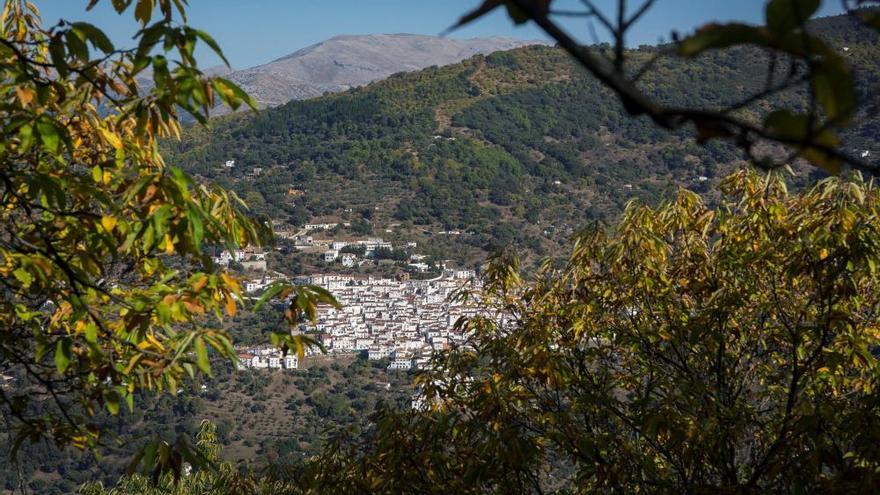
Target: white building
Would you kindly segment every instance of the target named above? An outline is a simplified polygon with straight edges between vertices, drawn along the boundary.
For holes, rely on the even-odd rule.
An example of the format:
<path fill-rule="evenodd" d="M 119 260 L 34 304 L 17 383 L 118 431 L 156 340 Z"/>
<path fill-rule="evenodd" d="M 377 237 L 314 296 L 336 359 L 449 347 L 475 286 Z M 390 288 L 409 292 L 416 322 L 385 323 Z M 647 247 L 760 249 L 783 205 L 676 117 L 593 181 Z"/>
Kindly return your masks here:
<path fill-rule="evenodd" d="M 294 355 L 283 355 L 279 349 L 268 346 L 246 348 L 238 351 L 239 364 L 239 368 L 262 369 L 286 369 L 290 370 L 298 368 L 298 358 Z"/>
<path fill-rule="evenodd" d="M 356 255 L 349 253 L 344 253 L 341 257 L 341 262 L 344 267 L 351 267 L 355 266 L 356 262 Z"/>
<path fill-rule="evenodd" d="M 387 369 L 392 370 L 408 370 L 412 368 L 412 358 L 409 356 L 402 356 L 398 357 L 395 357 L 393 361 L 388 365 Z"/>
<path fill-rule="evenodd" d="M 368 351 L 368 360 L 380 360 L 390 356 L 392 352 L 392 349 L 388 347 L 371 347 Z"/>
<path fill-rule="evenodd" d="M 325 251 L 323 254 L 323 260 L 326 262 L 332 262 L 336 260 L 339 254 L 337 250 L 336 250 L 330 249 L 332 250 Z"/>
<path fill-rule="evenodd" d="M 469 279 L 475 277 L 475 272 L 471 270 L 447 270 L 447 276 L 448 276 L 454 279 L 463 280 Z"/>
<path fill-rule="evenodd" d="M 298 369 L 298 359 L 296 356 L 288 354 L 288 355 L 284 357 L 284 361 L 283 363 L 285 369 Z"/>
<path fill-rule="evenodd" d="M 322 223 L 320 224 L 308 224 L 304 225 L 304 230 L 329 230 L 335 228 L 339 223 Z"/>
<path fill-rule="evenodd" d="M 422 273 L 429 271 L 429 267 L 430 268 L 428 264 L 419 262 L 420 263 L 409 263 L 408 267 L 409 266 L 411 267 L 416 271 Z"/>
<path fill-rule="evenodd" d="M 263 279 L 258 280 L 253 280 L 245 282 L 245 292 L 252 293 L 257 292 L 263 290 L 269 284 Z"/>

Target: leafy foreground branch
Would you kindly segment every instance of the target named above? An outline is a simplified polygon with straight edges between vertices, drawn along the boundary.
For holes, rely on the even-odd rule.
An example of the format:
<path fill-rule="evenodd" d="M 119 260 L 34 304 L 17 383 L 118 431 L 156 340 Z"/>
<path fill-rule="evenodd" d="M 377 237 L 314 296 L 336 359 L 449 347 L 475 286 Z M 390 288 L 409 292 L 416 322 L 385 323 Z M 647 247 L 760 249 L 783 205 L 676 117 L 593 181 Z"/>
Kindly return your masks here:
<path fill-rule="evenodd" d="M 461 322 L 473 335 L 472 348 L 459 348 L 434 359 L 434 371 L 420 377 L 425 407 L 424 411 L 384 414 L 362 439 L 342 442 L 312 464 L 301 480 L 303 490 L 325 493 L 517 493 L 561 490 L 567 493 L 759 493 L 774 492 L 873 493 L 880 489 L 877 412 L 878 384 L 880 225 L 877 220 L 880 191 L 859 179 L 828 179 L 806 192 L 789 194 L 781 176 L 741 171 L 723 182 L 724 200 L 718 209 L 708 209 L 697 195 L 683 190 L 675 200 L 654 209 L 632 203 L 611 235 L 595 229 L 579 235 L 568 263 L 562 270 L 547 266 L 530 284 L 521 283 L 507 261 L 496 260 L 490 270 L 486 298 L 503 316 Z"/>
<path fill-rule="evenodd" d="M 271 243 L 271 231 L 265 223 L 247 215 L 246 205 L 223 189 L 197 184 L 180 170 L 166 164 L 158 151 L 158 140 L 180 134 L 179 111 L 203 121 L 217 100 L 233 108 L 254 102 L 230 82 L 202 74 L 193 55 L 198 42 L 204 43 L 221 55 L 215 42 L 205 33 L 186 25 L 182 0 L 112 1 L 119 14 L 131 11 L 142 28 L 135 36 L 133 49 L 117 49 L 100 29 L 88 23 L 63 21 L 44 28 L 36 6 L 24 0 L 6 0 L 0 13 L 0 135 L 0 365 L 0 372 L 12 385 L 0 387 L 0 408 L 14 455 L 21 442 L 48 439 L 64 447 L 95 448 L 103 443 L 100 415 L 134 407 L 134 394 L 147 391 L 174 392 L 185 383 L 211 371 L 210 356 L 237 360 L 229 334 L 222 329 L 223 318 L 234 316 L 242 300 L 238 278 L 212 264 L 206 248 L 219 245 L 232 249 Z M 324 290 L 304 288 L 277 288 L 272 294 L 293 299 L 287 318 L 292 324 L 311 315 L 317 302 L 334 302 Z M 159 443 L 151 446 L 142 455 L 149 465 L 179 473 L 183 459 L 196 456 L 192 447 Z M 274 338 L 279 345 L 302 350 L 301 339 L 285 334 Z M 150 74 L 153 80 L 150 89 L 144 91 L 138 78 Z"/>

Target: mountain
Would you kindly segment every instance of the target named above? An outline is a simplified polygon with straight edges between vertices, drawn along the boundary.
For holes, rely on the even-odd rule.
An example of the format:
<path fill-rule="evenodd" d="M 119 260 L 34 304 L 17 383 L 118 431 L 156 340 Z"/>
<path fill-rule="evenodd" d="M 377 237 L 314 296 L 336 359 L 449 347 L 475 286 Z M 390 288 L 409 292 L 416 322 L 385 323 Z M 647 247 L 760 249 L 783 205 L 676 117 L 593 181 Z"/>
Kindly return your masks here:
<path fill-rule="evenodd" d="M 475 56 L 456 64 L 396 75 L 356 89 L 249 114 L 220 118 L 208 129 L 192 126 L 181 142 L 168 143 L 167 159 L 202 177 L 238 191 L 257 211 L 292 225 L 323 221 L 370 222 L 375 234 L 417 241 L 438 255 L 472 266 L 481 263 L 489 251 L 512 244 L 533 261 L 563 252 L 572 233 L 594 220 L 613 221 L 631 198 L 653 203 L 683 186 L 713 195 L 720 176 L 744 162 L 738 149 L 719 141 L 697 146 L 688 130 L 667 133 L 646 119 L 630 117 L 613 95 L 558 48 L 541 45 Z M 639 82 L 641 88 L 667 104 L 715 107 L 731 104 L 763 87 L 768 59 L 762 50 L 745 47 L 708 53 L 691 61 L 663 56 Z M 875 33 L 852 24 L 848 18 L 818 19 L 813 28 L 852 61 L 862 95 L 876 94 L 880 73 L 880 44 Z M 846 146 L 880 155 L 878 119 L 871 118 L 851 128 L 845 138 Z M 806 102 L 805 88 L 774 96 L 769 105 L 797 108 Z M 645 47 L 628 53 L 634 65 L 653 59 L 659 48 Z M 796 167 L 800 184 L 813 179 L 816 169 Z M 221 167 L 226 160 L 235 160 L 235 169 Z M 465 233 L 457 236 L 438 233 L 452 230 Z M 301 195 L 289 195 L 288 190 L 307 191 Z"/>
<path fill-rule="evenodd" d="M 243 87 L 263 106 L 276 106 L 292 100 L 298 100 L 320 96 L 327 92 L 339 92 L 385 78 L 395 73 L 413 71 L 436 65 L 448 65 L 476 55 L 515 48 L 540 42 L 519 40 L 497 37 L 466 39 L 457 39 L 408 34 L 375 34 L 338 36 L 300 50 L 268 63 L 228 74 L 229 78 Z"/>

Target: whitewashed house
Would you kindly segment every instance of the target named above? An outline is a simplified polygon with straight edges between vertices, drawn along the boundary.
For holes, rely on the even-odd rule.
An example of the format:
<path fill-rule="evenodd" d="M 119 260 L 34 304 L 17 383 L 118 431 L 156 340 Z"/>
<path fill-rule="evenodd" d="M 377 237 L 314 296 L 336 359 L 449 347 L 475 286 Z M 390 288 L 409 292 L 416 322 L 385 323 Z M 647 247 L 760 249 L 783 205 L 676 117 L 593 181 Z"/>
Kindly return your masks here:
<path fill-rule="evenodd" d="M 284 361 L 283 363 L 285 369 L 298 369 L 298 360 L 297 356 L 288 354 L 288 355 L 284 357 Z"/>
<path fill-rule="evenodd" d="M 388 365 L 387 369 L 392 370 L 408 370 L 412 368 L 412 359 L 409 355 L 404 355 L 399 357 L 395 357 L 393 361 Z"/>

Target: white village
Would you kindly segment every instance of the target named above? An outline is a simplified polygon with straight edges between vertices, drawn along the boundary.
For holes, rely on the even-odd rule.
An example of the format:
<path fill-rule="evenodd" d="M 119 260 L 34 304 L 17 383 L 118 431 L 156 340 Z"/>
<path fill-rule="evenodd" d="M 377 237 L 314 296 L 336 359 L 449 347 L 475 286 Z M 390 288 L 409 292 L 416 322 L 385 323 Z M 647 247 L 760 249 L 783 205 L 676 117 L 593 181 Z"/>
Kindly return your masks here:
<path fill-rule="evenodd" d="M 405 274 L 396 278 L 382 278 L 360 275 L 324 273 L 293 277 L 267 269 L 266 251 L 250 249 L 232 252 L 225 250 L 212 257 L 215 264 L 226 266 L 233 262 L 240 264 L 251 275 L 243 280 L 243 288 L 248 297 L 255 298 L 273 282 L 284 281 L 299 285 L 315 285 L 330 291 L 340 304 L 340 310 L 324 304 L 320 306 L 316 324 L 298 329 L 314 335 L 330 356 L 348 353 L 365 353 L 369 360 L 388 359 L 388 370 L 407 370 L 427 367 L 433 351 L 464 343 L 467 337 L 455 324 L 462 317 L 472 317 L 479 313 L 478 306 L 472 302 L 461 302 L 452 297 L 457 291 L 479 289 L 473 270 L 449 269 L 442 263 L 439 276 L 422 280 L 411 279 Z M 325 263 L 341 262 L 343 268 L 370 262 L 371 254 L 377 250 L 412 249 L 416 247 L 412 242 L 397 247 L 379 238 L 350 242 L 334 240 L 316 242 L 310 236 L 300 235 L 287 237 L 294 241 L 297 249 L 307 249 L 320 255 Z M 275 347 L 262 345 L 237 347 L 240 368 L 296 370 L 301 364 L 294 354 L 285 354 Z M 413 254 L 409 258 L 409 267 L 414 273 L 427 271 L 423 255 Z M 303 231 L 333 228 L 331 224 L 305 225 Z M 356 246 L 359 254 L 340 252 L 347 246 Z"/>

